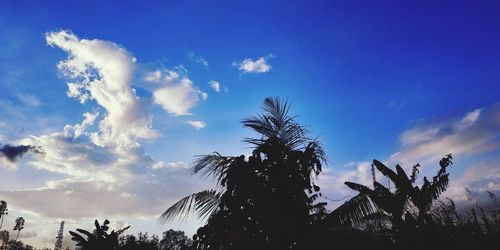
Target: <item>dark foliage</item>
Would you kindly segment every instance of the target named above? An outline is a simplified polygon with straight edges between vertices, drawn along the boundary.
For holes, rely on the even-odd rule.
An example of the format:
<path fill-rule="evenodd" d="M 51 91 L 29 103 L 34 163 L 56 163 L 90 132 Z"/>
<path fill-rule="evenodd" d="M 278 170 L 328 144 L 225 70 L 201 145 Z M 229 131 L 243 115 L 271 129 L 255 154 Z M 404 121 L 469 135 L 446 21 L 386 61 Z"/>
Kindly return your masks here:
<path fill-rule="evenodd" d="M 106 220 L 104 221 L 103 226 L 99 224 L 98 220 L 95 220 L 95 228 L 92 233 L 86 230 L 80 229 L 76 229 L 77 232 L 69 231 L 69 232 L 72 237 L 71 239 L 76 242 L 77 247 L 81 250 L 111 250 L 119 248 L 119 243 L 118 239 L 119 235 L 129 228 L 130 226 L 124 228 L 117 231 L 112 231 L 108 234 L 109 226 L 110 221 Z"/>
<path fill-rule="evenodd" d="M 165 211 L 161 218 L 164 222 L 193 209 L 202 217 L 208 216 L 208 223 L 199 229 L 194 239 L 194 249 L 306 249 L 308 236 L 316 225 L 316 218 L 310 214 L 321 210 L 327 203 L 317 203 L 316 199 L 320 196 L 320 188 L 314 184 L 313 177 L 319 174 L 325 158 L 323 150 L 318 141 L 308 138 L 306 129 L 288 115 L 289 105 L 278 98 L 267 98 L 263 105 L 264 114 L 243 120 L 243 125 L 256 131 L 261 137 L 244 139 L 244 141 L 253 145 L 254 150 L 248 158 L 244 156 L 223 156 L 217 153 L 197 157 L 193 168 L 194 172 L 213 177 L 221 191 L 204 191 L 184 198 Z"/>

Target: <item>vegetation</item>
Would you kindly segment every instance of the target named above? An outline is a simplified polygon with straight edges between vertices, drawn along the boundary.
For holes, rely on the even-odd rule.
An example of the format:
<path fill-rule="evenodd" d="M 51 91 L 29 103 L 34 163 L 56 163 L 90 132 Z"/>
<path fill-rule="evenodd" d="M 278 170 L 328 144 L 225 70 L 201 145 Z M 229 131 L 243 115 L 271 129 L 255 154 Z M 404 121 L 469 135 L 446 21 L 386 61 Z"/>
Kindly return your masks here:
<path fill-rule="evenodd" d="M 7 202 L 3 200 L 0 200 L 0 229 L 2 228 L 5 215 L 9 214 L 8 213 Z"/>
<path fill-rule="evenodd" d="M 261 249 L 265 250 L 344 249 L 486 249 L 500 244 L 500 204 L 495 194 L 488 191 L 489 203 L 481 203 L 473 191 L 466 189 L 468 209 L 460 210 L 451 199 L 439 199 L 450 183 L 448 170 L 452 165 L 452 154 L 446 155 L 440 160 L 438 171 L 430 180 L 423 176 L 421 185 L 417 185 L 420 164 L 414 165 L 409 176 L 401 166 L 397 165 L 393 170 L 378 160 L 373 160 L 372 169 L 374 175 L 372 187 L 346 180 L 345 185 L 359 193 L 331 212 L 326 209 L 326 202 L 319 202 L 320 188 L 314 180 L 321 173 L 326 157 L 319 141 L 310 137 L 307 130 L 288 114 L 289 106 L 286 101 L 275 98 L 267 98 L 263 105 L 264 114 L 243 120 L 243 125 L 258 133 L 257 138 L 245 138 L 244 142 L 252 146 L 251 155 L 224 156 L 216 152 L 206 155 L 197 156 L 193 168 L 193 173 L 213 178 L 216 187 L 186 196 L 167 209 L 158 219 L 164 224 L 194 212 L 199 217 L 208 220 L 190 240 L 182 231 L 169 230 L 164 232 L 161 239 L 156 235 L 141 232 L 137 236 L 124 234 L 129 227 L 110 231 L 108 219 L 101 224 L 95 219 L 95 228 L 92 232 L 81 229 L 69 232 L 78 249 L 89 249 L 204 250 Z M 10 239 L 9 231 L 0 231 L 1 249 L 34 249 L 16 240 L 24 226 L 24 219 L 20 216 L 16 221 L 14 229 L 17 233 L 15 240 Z M 385 186 L 375 179 L 375 168 L 390 182 Z M 0 214 L 2 221 L 7 212 L 7 203 L 0 200 Z"/>
<path fill-rule="evenodd" d="M 165 211 L 161 218 L 164 223 L 176 216 L 186 214 L 190 209 L 194 209 L 200 217 L 208 217 L 208 223 L 197 231 L 194 240 L 194 249 L 303 249 L 307 244 L 308 236 L 315 224 L 311 213 L 327 204 L 314 202 L 320 195 L 320 188 L 314 184 L 313 177 L 319 174 L 326 157 L 319 142 L 308 137 L 306 129 L 288 115 L 289 105 L 278 99 L 267 98 L 264 103 L 265 114 L 245 119 L 243 125 L 256 131 L 261 137 L 257 138 L 247 138 L 243 140 L 253 146 L 253 153 L 248 157 L 242 156 L 223 156 L 216 152 L 208 155 L 198 156 L 193 169 L 195 173 L 201 173 L 213 177 L 216 181 L 216 187 L 222 191 L 206 190 L 184 198 Z"/>

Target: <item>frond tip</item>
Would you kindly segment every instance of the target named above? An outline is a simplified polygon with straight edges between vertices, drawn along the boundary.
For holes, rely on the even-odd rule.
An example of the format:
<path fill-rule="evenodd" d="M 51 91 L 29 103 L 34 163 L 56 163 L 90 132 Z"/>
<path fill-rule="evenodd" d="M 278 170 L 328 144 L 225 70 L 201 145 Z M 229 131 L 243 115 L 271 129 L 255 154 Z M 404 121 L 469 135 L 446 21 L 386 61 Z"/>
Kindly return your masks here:
<path fill-rule="evenodd" d="M 177 217 L 178 219 L 187 218 L 191 213 L 195 212 L 198 217 L 203 219 L 209 216 L 218 210 L 220 202 L 221 197 L 221 193 L 214 190 L 205 190 L 200 192 L 192 194 L 183 198 L 177 202 L 165 211 L 158 219 L 160 223 L 165 223 L 172 220 Z"/>

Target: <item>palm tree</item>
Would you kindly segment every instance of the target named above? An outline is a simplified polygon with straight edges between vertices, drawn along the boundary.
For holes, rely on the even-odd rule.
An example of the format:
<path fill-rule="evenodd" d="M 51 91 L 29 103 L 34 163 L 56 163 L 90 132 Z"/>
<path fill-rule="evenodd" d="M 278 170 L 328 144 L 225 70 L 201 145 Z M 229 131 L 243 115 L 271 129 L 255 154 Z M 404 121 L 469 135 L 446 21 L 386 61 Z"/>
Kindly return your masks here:
<path fill-rule="evenodd" d="M 25 221 L 23 217 L 17 217 L 15 221 L 15 225 L 13 229 L 14 231 L 17 230 L 18 232 L 15 240 L 16 242 L 18 238 L 21 230 L 25 227 L 24 226 Z"/>
<path fill-rule="evenodd" d="M 7 202 L 6 202 L 3 200 L 1 200 L 0 203 L 0 219 L 1 217 L 0 225 L 0 229 L 1 229 L 3 224 L 4 216 L 8 214 Z"/>
<path fill-rule="evenodd" d="M 264 114 L 244 119 L 242 124 L 260 134 L 259 138 L 244 138 L 243 142 L 251 144 L 254 150 L 250 156 L 223 156 L 217 152 L 207 155 L 197 156 L 192 171 L 215 179 L 217 190 L 207 190 L 185 197 L 165 211 L 159 218 L 162 223 L 177 217 L 181 217 L 191 211 L 196 211 L 197 215 L 203 218 L 208 218 L 208 223 L 198 230 L 195 246 L 199 249 L 215 249 L 224 247 L 244 249 L 298 249 L 312 222 L 311 212 L 327 204 L 314 202 L 320 195 L 320 188 L 312 181 L 321 171 L 322 164 L 326 159 L 322 147 L 318 141 L 307 136 L 307 130 L 295 121 L 295 117 L 288 116 L 289 106 L 286 101 L 275 98 L 266 98 L 263 106 Z"/>

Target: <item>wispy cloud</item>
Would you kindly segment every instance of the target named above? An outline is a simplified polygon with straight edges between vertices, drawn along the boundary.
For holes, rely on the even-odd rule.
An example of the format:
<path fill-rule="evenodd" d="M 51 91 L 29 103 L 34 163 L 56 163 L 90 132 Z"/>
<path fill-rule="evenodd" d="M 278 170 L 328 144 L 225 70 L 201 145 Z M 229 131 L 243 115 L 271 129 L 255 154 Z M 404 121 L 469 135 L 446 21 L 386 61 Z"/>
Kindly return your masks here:
<path fill-rule="evenodd" d="M 496 103 L 488 107 L 471 111 L 458 118 L 451 119 L 434 124 L 424 124 L 404 131 L 400 137 L 402 148 L 391 156 L 389 161 L 397 163 L 409 164 L 413 164 L 417 162 L 429 163 L 438 161 L 445 154 L 452 153 L 457 156 L 472 155 L 478 154 L 498 149 L 499 143 L 498 137 L 500 134 L 500 103 Z"/>
<path fill-rule="evenodd" d="M 197 129 L 201 129 L 205 127 L 206 126 L 205 122 L 201 121 L 193 121 L 189 120 L 191 121 L 187 121 L 187 125 L 188 124 L 192 126 Z"/>
<path fill-rule="evenodd" d="M 192 51 L 191 51 L 187 53 L 187 57 L 191 60 L 195 62 L 204 66 L 204 67 L 208 67 L 208 61 L 204 58 L 198 55 L 197 55 Z"/>
<path fill-rule="evenodd" d="M 240 62 L 233 62 L 233 66 L 238 67 L 238 69 L 244 73 L 265 73 L 271 70 L 272 67 L 268 62 L 269 59 L 274 57 L 274 55 L 270 54 L 266 55 L 257 59 L 247 58 Z"/>
<path fill-rule="evenodd" d="M 19 93 L 17 96 L 21 102 L 29 106 L 33 107 L 37 107 L 41 105 L 41 102 L 36 96 L 28 94 L 24 94 Z"/>

